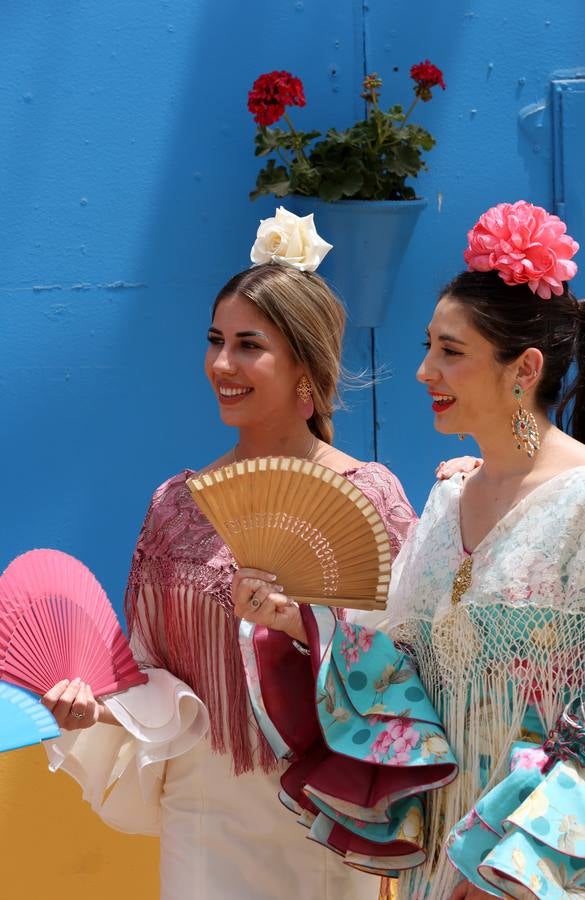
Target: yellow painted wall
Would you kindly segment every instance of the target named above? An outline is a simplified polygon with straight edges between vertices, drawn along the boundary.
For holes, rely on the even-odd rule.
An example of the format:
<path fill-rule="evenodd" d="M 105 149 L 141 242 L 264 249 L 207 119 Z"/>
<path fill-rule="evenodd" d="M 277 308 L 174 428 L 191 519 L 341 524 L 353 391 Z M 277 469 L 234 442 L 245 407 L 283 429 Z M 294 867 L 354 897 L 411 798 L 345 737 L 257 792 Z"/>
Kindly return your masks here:
<path fill-rule="evenodd" d="M 80 789 L 74 780 L 62 773 L 51 774 L 48 770 L 46 755 L 41 745 L 0 754 L 0 900 L 142 900 L 158 900 L 158 839 L 121 834 L 105 826 L 82 799 Z"/>

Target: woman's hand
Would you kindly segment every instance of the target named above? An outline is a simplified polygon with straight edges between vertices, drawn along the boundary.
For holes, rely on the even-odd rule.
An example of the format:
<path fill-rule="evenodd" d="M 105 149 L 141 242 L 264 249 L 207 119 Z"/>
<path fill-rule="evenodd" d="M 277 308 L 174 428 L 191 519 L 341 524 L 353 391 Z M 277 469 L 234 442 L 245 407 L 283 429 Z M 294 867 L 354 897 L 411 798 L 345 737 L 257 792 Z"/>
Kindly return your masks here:
<path fill-rule="evenodd" d="M 89 685 L 77 678 L 71 681 L 63 680 L 54 685 L 40 700 L 51 711 L 61 730 L 73 730 L 89 728 L 99 721 L 103 712 L 103 707 L 94 697 Z"/>
<path fill-rule="evenodd" d="M 483 459 L 470 456 L 463 456 L 454 458 L 447 461 L 441 461 L 435 471 L 436 478 L 440 480 L 447 480 L 457 473 L 461 472 L 466 474 L 483 465 Z"/>
<path fill-rule="evenodd" d="M 490 894 L 478 888 L 468 881 L 465 880 L 459 883 L 451 895 L 450 900 L 486 900 L 484 899 L 491 900 L 494 894 Z"/>
<path fill-rule="evenodd" d="M 298 605 L 282 593 L 282 586 L 276 583 L 276 575 L 251 568 L 242 568 L 235 573 L 232 583 L 232 597 L 235 615 L 250 622 L 284 632 L 294 639 L 304 644 L 308 641 Z"/>

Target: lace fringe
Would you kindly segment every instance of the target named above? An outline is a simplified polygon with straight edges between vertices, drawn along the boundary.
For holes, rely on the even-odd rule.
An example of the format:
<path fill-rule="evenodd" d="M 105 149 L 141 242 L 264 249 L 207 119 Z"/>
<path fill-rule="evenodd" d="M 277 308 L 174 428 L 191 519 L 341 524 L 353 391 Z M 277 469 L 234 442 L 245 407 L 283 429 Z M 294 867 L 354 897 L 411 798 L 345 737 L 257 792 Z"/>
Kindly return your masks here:
<path fill-rule="evenodd" d="M 502 617 L 499 632 L 494 632 L 492 652 L 482 655 L 476 644 L 477 636 L 464 610 L 460 608 L 433 625 L 431 641 L 420 638 L 413 647 L 424 684 L 441 716 L 452 747 L 460 765 L 458 778 L 445 788 L 427 795 L 426 844 L 430 852 L 425 864 L 400 876 L 397 896 L 402 900 L 446 900 L 462 876 L 451 865 L 444 850 L 444 844 L 452 827 L 470 810 L 482 794 L 487 792 L 508 773 L 510 745 L 521 738 L 523 722 L 529 705 L 537 710 L 540 723 L 536 740 L 547 734 L 562 710 L 571 686 L 583 682 L 584 655 L 582 615 L 573 624 L 571 615 L 557 610 L 526 609 L 521 628 L 507 631 Z"/>

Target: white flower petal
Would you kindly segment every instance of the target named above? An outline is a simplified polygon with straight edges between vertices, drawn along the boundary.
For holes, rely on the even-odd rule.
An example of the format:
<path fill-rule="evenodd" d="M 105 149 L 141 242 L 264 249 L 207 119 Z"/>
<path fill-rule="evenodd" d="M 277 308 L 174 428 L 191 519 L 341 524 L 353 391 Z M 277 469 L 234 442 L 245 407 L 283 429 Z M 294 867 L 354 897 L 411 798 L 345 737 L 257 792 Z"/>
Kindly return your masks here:
<path fill-rule="evenodd" d="M 274 218 L 262 220 L 258 229 L 256 240 L 251 251 L 252 263 L 259 264 L 271 261 L 292 266 L 303 271 L 315 271 L 322 260 L 332 247 L 318 235 L 315 227 L 313 214 L 300 217 L 282 207 L 277 208 Z"/>

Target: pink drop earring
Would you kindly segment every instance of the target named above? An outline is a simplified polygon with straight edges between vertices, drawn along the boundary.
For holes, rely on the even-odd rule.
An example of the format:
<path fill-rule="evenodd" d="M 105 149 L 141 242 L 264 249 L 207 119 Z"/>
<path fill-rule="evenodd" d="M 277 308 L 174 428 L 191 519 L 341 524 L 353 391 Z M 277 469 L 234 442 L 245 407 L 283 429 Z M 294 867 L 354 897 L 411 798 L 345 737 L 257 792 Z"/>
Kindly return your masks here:
<path fill-rule="evenodd" d="M 306 421 L 310 419 L 314 413 L 314 405 L 312 397 L 312 388 L 310 382 L 307 377 L 303 375 L 296 386 L 297 402 L 297 408 L 300 416 Z"/>

